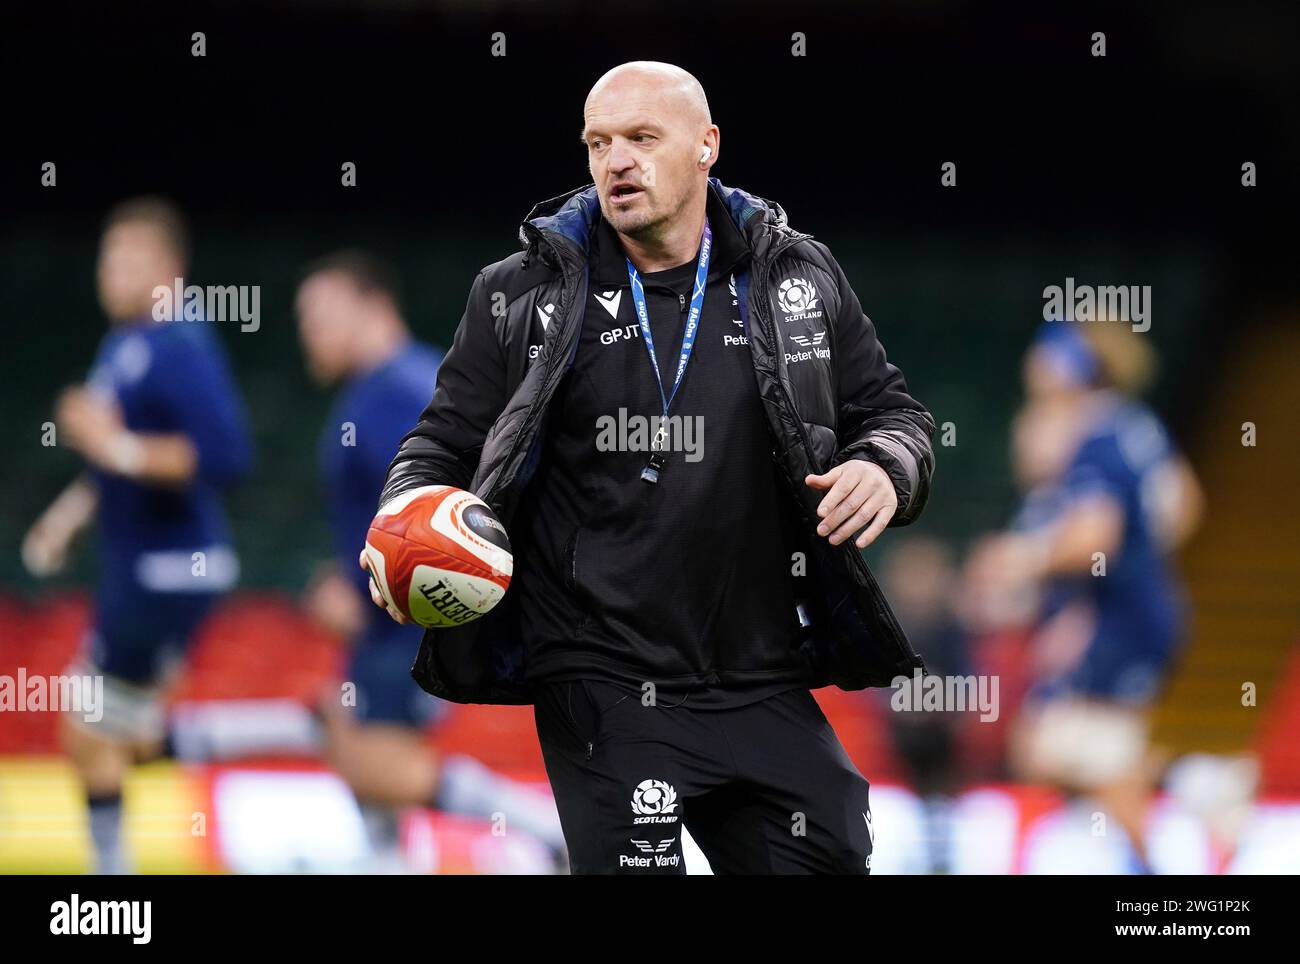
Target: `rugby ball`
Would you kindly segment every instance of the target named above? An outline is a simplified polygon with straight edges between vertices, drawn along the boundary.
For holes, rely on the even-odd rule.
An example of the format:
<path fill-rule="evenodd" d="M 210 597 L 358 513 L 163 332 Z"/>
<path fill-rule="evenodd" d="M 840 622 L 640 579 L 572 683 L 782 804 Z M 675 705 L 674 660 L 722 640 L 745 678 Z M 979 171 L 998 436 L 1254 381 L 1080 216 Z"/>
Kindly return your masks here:
<path fill-rule="evenodd" d="M 449 628 L 467 624 L 491 610 L 506 593 L 513 571 L 513 559 L 506 531 L 487 504 L 472 493 L 450 486 L 424 486 L 402 493 L 383 505 L 372 521 L 366 538 L 365 555 L 370 574 L 390 609 L 427 628 Z"/>

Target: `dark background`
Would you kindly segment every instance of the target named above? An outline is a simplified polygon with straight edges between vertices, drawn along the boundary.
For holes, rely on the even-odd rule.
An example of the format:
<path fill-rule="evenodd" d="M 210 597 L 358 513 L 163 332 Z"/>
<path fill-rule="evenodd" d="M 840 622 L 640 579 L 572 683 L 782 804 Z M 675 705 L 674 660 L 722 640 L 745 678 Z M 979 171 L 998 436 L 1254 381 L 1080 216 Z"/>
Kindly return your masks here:
<path fill-rule="evenodd" d="M 78 468 L 72 455 L 38 445 L 58 389 L 84 376 L 105 325 L 94 298 L 93 268 L 99 223 L 110 204 L 143 191 L 175 198 L 194 220 L 193 283 L 261 285 L 261 331 L 222 330 L 255 424 L 258 470 L 228 500 L 248 584 L 297 588 L 327 548 L 313 450 L 329 398 L 306 379 L 293 327 L 292 294 L 303 262 L 342 245 L 367 245 L 394 261 L 404 276 L 408 319 L 420 337 L 448 345 L 475 271 L 515 250 L 517 224 L 534 203 L 588 181 L 579 134 L 584 95 L 602 72 L 628 59 L 670 60 L 699 76 L 722 134 L 718 178 L 783 204 L 793 226 L 830 243 L 914 393 L 957 430 L 957 446 L 939 448 L 934 497 L 920 528 L 959 542 L 1004 521 L 1013 498 L 1006 459 L 1008 422 L 1019 398 L 1019 357 L 1041 317 L 1043 288 L 1072 276 L 1081 282 L 1153 285 L 1153 339 L 1165 363 L 1152 400 L 1184 444 L 1194 448 L 1229 344 L 1296 299 L 1297 6 L 1256 3 L 991 7 L 941 0 L 923 3 L 433 3 L 407 2 L 191 6 L 22 6 L 5 10 L 0 295 L 5 325 L 0 444 L 0 584 L 31 590 L 15 551 L 24 528 Z M 58 187 L 40 187 L 42 162 L 58 164 Z M 940 187 L 942 162 L 957 163 L 957 187 Z M 357 187 L 340 186 L 342 162 L 358 164 Z M 1241 187 L 1242 162 L 1258 165 L 1258 187 Z M 191 33 L 206 32 L 207 57 L 191 57 Z M 1107 57 L 1091 57 L 1092 32 L 1106 32 Z M 807 35 L 807 57 L 790 56 L 793 31 Z M 491 57 L 493 32 L 505 32 L 507 57 Z M 84 583 L 92 570 L 86 557 L 66 581 Z"/>

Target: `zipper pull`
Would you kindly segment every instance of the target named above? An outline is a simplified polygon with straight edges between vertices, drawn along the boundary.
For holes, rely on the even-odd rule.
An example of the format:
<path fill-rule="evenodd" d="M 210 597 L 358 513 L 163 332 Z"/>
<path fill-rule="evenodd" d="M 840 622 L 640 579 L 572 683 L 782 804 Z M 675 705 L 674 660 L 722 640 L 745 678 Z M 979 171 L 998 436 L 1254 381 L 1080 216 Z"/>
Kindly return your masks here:
<path fill-rule="evenodd" d="M 594 747 L 592 742 L 588 741 L 586 745 L 587 753 L 586 758 L 589 762 L 592 758 L 593 752 Z"/>
<path fill-rule="evenodd" d="M 680 313 L 685 313 L 687 309 L 687 304 L 686 299 L 684 294 L 678 292 L 679 296 Z"/>

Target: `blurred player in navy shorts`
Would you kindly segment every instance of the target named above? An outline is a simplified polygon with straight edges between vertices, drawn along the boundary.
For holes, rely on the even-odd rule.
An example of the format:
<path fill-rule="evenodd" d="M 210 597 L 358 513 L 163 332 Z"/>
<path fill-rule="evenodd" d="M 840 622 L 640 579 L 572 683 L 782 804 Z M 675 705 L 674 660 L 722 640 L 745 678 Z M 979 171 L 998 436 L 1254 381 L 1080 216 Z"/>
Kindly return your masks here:
<path fill-rule="evenodd" d="M 1201 492 L 1188 463 L 1175 449 L 1157 416 L 1137 399 L 1154 371 L 1154 356 L 1145 341 L 1121 321 L 1101 321 L 1084 324 L 1047 322 L 1025 360 L 1027 403 L 1016 424 L 1016 462 L 1027 496 L 1011 531 L 984 547 L 983 570 L 1011 596 L 1031 597 L 1034 616 L 1033 682 L 1012 744 L 1012 762 L 1023 777 L 1094 796 L 1118 822 L 1131 842 L 1134 869 L 1150 871 L 1144 835 L 1147 805 L 1159 764 L 1148 748 L 1149 714 L 1171 671 L 1185 635 L 1185 604 L 1170 555 L 1193 531 L 1200 514 Z"/>
<path fill-rule="evenodd" d="M 99 521 L 100 571 L 91 630 L 75 673 L 103 677 L 103 717 L 91 724 L 80 714 L 64 714 L 63 741 L 86 788 L 98 871 L 110 874 L 128 869 L 120 841 L 121 787 L 129 765 L 162 752 L 165 728 L 159 693 L 212 603 L 237 582 L 238 570 L 218 493 L 246 471 L 251 459 L 243 407 L 211 320 L 184 320 L 179 306 L 158 308 L 154 288 L 171 288 L 187 274 L 187 230 L 180 212 L 165 200 L 145 198 L 124 202 L 110 212 L 102 237 L 97 268 L 99 300 L 112 326 L 102 341 L 86 384 L 65 389 L 56 408 L 57 441 L 82 455 L 88 469 L 41 516 L 23 542 L 24 563 L 36 575 L 52 574 L 64 566 L 71 541 L 93 518 Z"/>
<path fill-rule="evenodd" d="M 384 849 L 393 843 L 392 810 L 402 806 L 424 806 L 485 817 L 498 813 L 555 849 L 563 841 L 554 807 L 546 797 L 515 785 L 466 756 L 440 756 L 425 734 L 429 724 L 452 707 L 421 691 L 409 674 L 423 631 L 417 626 L 399 625 L 369 603 L 368 576 L 355 565 L 356 546 L 364 543 L 394 450 L 432 396 L 442 353 L 412 339 L 401 312 L 395 276 L 383 262 L 361 251 L 344 251 L 310 264 L 298 291 L 296 305 L 300 335 L 311 374 L 321 385 L 342 385 L 319 441 L 319 456 L 338 559 L 320 569 L 307 593 L 307 606 L 317 620 L 353 642 L 346 685 L 341 697 L 327 701 L 325 712 L 330 761 L 367 806 L 370 827 Z"/>

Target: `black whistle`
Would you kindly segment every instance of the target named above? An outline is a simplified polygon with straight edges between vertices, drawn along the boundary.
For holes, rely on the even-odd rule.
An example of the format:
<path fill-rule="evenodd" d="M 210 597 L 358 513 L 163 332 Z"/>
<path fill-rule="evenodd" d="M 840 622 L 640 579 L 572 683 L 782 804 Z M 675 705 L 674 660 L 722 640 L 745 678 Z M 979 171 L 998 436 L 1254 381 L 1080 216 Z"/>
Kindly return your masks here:
<path fill-rule="evenodd" d="M 658 482 L 660 472 L 664 466 L 666 461 L 662 452 L 655 451 L 651 455 L 648 463 L 641 473 L 641 479 L 646 482 L 653 484 Z"/>

